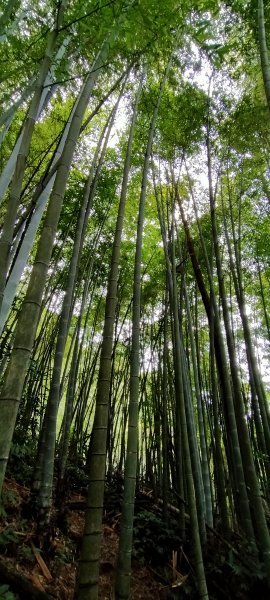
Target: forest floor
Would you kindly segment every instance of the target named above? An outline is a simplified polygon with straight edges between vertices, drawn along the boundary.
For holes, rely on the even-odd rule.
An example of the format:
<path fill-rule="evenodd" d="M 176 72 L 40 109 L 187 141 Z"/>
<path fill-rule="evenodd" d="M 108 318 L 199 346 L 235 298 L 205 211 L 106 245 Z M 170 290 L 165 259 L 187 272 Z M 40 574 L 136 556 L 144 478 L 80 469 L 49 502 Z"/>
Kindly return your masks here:
<path fill-rule="evenodd" d="M 79 510 L 75 508 L 67 509 L 67 529 L 65 535 L 56 526 L 48 555 L 35 547 L 33 542 L 36 538 L 35 527 L 35 521 L 27 520 L 22 517 L 21 507 L 27 500 L 30 490 L 11 479 L 6 481 L 4 487 L 5 513 L 0 520 L 0 596 L 2 600 L 1 589 L 2 584 L 10 583 L 10 587 L 16 598 L 28 598 L 32 588 L 24 587 L 23 580 L 30 582 L 35 589 L 45 593 L 50 597 L 60 600 L 72 600 L 74 591 L 76 563 L 84 526 L 84 514 L 85 496 L 74 493 L 70 495 L 68 504 L 72 507 L 83 506 Z M 104 525 L 103 530 L 101 555 L 99 595 L 102 600 L 110 600 L 113 587 L 118 544 L 118 524 L 120 515 L 111 515 Z M 155 600 L 166 597 L 166 590 L 171 586 L 159 584 L 152 569 L 134 560 L 131 584 L 131 600 Z M 3 564 L 7 570 L 6 577 L 3 571 Z M 9 577 L 15 574 L 14 583 Z M 36 597 L 42 599 L 42 594 Z"/>
<path fill-rule="evenodd" d="M 49 545 L 46 550 L 37 536 L 35 520 L 24 511 L 29 494 L 29 489 L 11 478 L 6 480 L 4 490 L 4 510 L 0 518 L 0 600 L 54 600 L 71 600 L 73 597 L 76 567 L 84 525 L 84 510 L 86 503 L 85 489 L 80 492 L 71 489 L 67 499 L 64 516 L 61 523 L 56 511 Z M 144 492 L 137 502 L 135 522 L 135 549 L 132 567 L 131 593 L 130 600 L 156 600 L 197 598 L 192 561 L 192 551 L 188 541 L 183 547 L 177 538 L 174 521 L 171 529 L 162 529 L 160 509 L 151 495 Z M 252 550 L 236 536 L 229 543 L 219 533 L 212 531 L 208 536 L 208 542 L 204 552 L 207 578 L 211 600 L 250 600 L 257 598 L 268 600 L 269 596 L 260 566 L 253 564 Z M 101 556 L 99 598 L 103 600 L 111 600 L 115 574 L 120 519 L 118 485 L 114 483 L 106 492 Z"/>

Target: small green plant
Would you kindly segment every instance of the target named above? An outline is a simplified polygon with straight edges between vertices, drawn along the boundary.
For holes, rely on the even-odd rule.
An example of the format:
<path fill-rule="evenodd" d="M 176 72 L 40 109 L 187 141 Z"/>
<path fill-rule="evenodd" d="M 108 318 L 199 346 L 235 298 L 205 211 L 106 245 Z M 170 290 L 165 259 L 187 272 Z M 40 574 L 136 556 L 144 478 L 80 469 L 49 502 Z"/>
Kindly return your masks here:
<path fill-rule="evenodd" d="M 0 586 L 0 600 L 15 600 L 15 597 L 11 590 L 9 589 L 9 585 L 5 584 L 1 585 Z"/>
<path fill-rule="evenodd" d="M 7 528 L 0 533 L 0 546 L 5 546 L 9 544 L 11 542 L 17 544 L 19 543 L 19 541 L 18 537 L 15 532 L 11 528 Z"/>
<path fill-rule="evenodd" d="M 71 563 L 74 559 L 74 555 L 73 551 L 70 547 L 66 546 L 62 546 L 58 548 L 57 549 L 55 553 L 54 566 L 56 570 L 60 567 L 67 564 Z"/>
<path fill-rule="evenodd" d="M 134 556 L 140 560 L 149 560 L 150 556 L 152 564 L 157 564 L 164 563 L 170 560 L 172 551 L 177 549 L 181 544 L 181 540 L 177 532 L 177 522 L 171 522 L 169 527 L 166 527 L 161 517 L 147 511 L 142 511 L 135 516 L 134 523 Z"/>
<path fill-rule="evenodd" d="M 6 489 L 2 491 L 2 497 L 0 500 L 0 518 L 2 517 L 3 518 L 7 516 L 8 509 L 14 510 L 17 506 L 18 502 L 18 497 L 17 493 L 11 490 Z"/>
<path fill-rule="evenodd" d="M 86 474 L 85 470 L 81 464 L 79 462 L 78 464 L 74 463 L 68 462 L 66 470 L 66 475 L 69 481 L 70 487 L 77 490 L 78 491 L 86 489 L 88 484 L 88 477 Z"/>
<path fill-rule="evenodd" d="M 7 475 L 10 477 L 14 477 L 16 481 L 24 485 L 29 485 L 31 481 L 32 473 L 35 457 L 35 453 L 36 451 L 34 441 L 27 439 L 19 442 L 14 442 L 12 445 L 9 459 L 7 469 Z"/>
<path fill-rule="evenodd" d="M 18 493 L 14 492 L 16 491 L 5 489 L 7 490 L 3 490 L 2 494 L 3 504 L 5 507 L 11 507 L 15 508 L 17 506 L 18 502 Z"/>
<path fill-rule="evenodd" d="M 31 564 L 35 564 L 35 558 L 33 554 L 32 550 L 28 545 L 24 544 L 21 546 L 20 547 L 19 552 L 19 556 L 23 561 Z"/>
<path fill-rule="evenodd" d="M 253 581 L 260 580 L 264 580 L 266 577 L 265 568 L 263 563 L 258 561 L 254 562 L 253 557 L 255 555 L 254 546 L 250 542 L 249 546 L 247 543 L 241 555 L 246 557 L 246 564 L 240 562 L 231 550 L 229 550 L 228 557 L 226 563 L 229 566 L 235 576 L 245 579 L 241 586 L 243 590 L 244 589 L 248 590 L 251 586 Z"/>

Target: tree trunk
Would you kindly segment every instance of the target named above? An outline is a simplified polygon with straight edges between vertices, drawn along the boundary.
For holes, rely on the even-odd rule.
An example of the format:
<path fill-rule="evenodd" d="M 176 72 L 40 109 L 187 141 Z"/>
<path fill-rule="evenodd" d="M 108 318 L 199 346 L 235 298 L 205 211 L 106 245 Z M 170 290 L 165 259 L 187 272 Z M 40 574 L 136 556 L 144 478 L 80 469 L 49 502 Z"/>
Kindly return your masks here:
<path fill-rule="evenodd" d="M 258 0 L 258 31 L 259 45 L 261 65 L 262 72 L 265 92 L 268 108 L 270 113 L 270 68 L 269 57 L 266 39 L 265 23 L 264 12 L 264 4 L 263 0 Z"/>
<path fill-rule="evenodd" d="M 106 300 L 104 325 L 97 390 L 96 408 L 89 452 L 88 466 L 89 472 L 89 484 L 85 526 L 77 575 L 76 592 L 76 600 L 96 600 L 98 596 L 99 563 L 102 526 L 106 460 L 107 438 L 108 418 L 112 351 L 115 314 L 117 298 L 117 287 L 120 250 L 127 191 L 132 146 L 134 131 L 137 115 L 137 110 L 141 86 L 140 86 L 134 107 L 127 148 L 119 207 L 112 253 L 111 263 Z"/>
<path fill-rule="evenodd" d="M 157 116 L 163 91 L 170 66 L 170 60 L 163 77 L 150 126 L 144 162 L 138 217 L 133 287 L 132 345 L 131 349 L 130 374 L 130 393 L 128 427 L 127 453 L 125 465 L 124 492 L 122 507 L 122 515 L 120 529 L 119 547 L 115 590 L 116 600 L 125 600 L 129 598 L 131 561 L 133 530 L 134 507 L 137 466 L 138 422 L 138 401 L 139 397 L 140 343 L 141 279 L 141 264 L 143 231 L 148 172 Z"/>
<path fill-rule="evenodd" d="M 91 93 L 100 71 L 109 53 L 111 35 L 105 41 L 93 64 L 91 71 L 83 85 L 67 138 L 56 177 L 40 239 L 36 257 L 27 291 L 26 297 L 19 316 L 16 331 L 14 346 L 6 373 L 0 398 L 0 402 L 2 418 L 0 424 L 0 491 L 2 486 L 19 404 L 23 388 L 25 377 L 29 364 L 39 318 L 41 303 L 53 247 L 69 172 L 84 113 L 88 104 Z"/>
<path fill-rule="evenodd" d="M 25 124 L 23 128 L 22 135 L 17 157 L 14 175 L 11 182 L 10 191 L 4 223 L 0 241 L 0 312 L 2 304 L 5 284 L 8 270 L 9 258 L 13 236 L 13 232 L 19 204 L 23 181 L 27 159 L 34 129 L 35 124 L 40 111 L 40 106 L 43 88 L 50 66 L 52 62 L 58 36 L 58 31 L 62 24 L 65 9 L 67 0 L 62 0 L 60 5 L 57 19 L 55 29 L 49 33 L 45 54 L 35 88 L 35 92 L 31 102 Z"/>

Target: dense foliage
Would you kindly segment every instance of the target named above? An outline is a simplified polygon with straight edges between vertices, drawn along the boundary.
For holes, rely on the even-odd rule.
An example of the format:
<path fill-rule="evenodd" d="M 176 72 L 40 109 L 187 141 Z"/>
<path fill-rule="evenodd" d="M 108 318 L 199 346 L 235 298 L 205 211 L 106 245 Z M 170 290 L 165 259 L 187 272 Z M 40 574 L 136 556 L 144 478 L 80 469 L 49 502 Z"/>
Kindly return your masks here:
<path fill-rule="evenodd" d="M 0 2 L 0 59 L 1 63 L 0 166 L 0 377 L 0 489 L 7 474 L 31 489 L 27 504 L 35 515 L 38 538 L 50 539 L 53 499 L 59 510 L 72 486 L 88 486 L 85 526 L 75 590 L 77 600 L 97 600 L 105 482 L 108 487 L 116 474 L 124 479 L 115 592 L 117 600 L 129 598 L 134 508 L 136 489 L 147 484 L 163 509 L 158 517 L 144 513 L 135 517 L 135 554 L 169 555 L 180 544 L 191 543 L 198 598 L 208 598 L 206 534 L 215 527 L 227 542 L 236 534 L 253 550 L 253 572 L 270 586 L 269 488 L 270 476 L 269 350 L 270 336 L 270 236 L 269 201 L 270 89 L 269 38 L 270 4 L 236 1 L 221 3 L 211 0 L 187 2 L 139 0 L 37 2 L 33 0 Z M 170 507 L 177 511 L 177 527 L 171 518 Z M 8 599 L 9 588 L 0 588 L 0 595 Z"/>

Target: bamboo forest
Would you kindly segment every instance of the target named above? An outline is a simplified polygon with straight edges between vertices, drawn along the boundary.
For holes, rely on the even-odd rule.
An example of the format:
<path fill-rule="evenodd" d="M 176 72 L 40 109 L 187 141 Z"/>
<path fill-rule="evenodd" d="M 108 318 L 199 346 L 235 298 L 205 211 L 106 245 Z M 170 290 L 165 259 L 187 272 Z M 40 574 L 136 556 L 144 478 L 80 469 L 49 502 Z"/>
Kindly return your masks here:
<path fill-rule="evenodd" d="M 270 0 L 0 0 L 0 461 L 0 600 L 197 600 L 265 600 L 270 598 L 270 53 Z"/>

